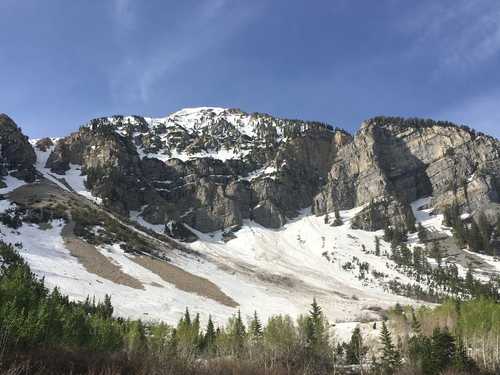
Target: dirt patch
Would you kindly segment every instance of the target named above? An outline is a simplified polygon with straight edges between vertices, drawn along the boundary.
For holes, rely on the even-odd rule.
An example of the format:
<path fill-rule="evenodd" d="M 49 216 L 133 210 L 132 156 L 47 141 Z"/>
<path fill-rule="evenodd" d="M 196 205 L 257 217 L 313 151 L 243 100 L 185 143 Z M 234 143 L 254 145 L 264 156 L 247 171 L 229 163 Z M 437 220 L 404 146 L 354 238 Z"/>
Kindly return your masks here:
<path fill-rule="evenodd" d="M 136 289 L 145 289 L 143 284 L 135 278 L 123 272 L 119 266 L 111 262 L 111 260 L 102 254 L 93 246 L 75 236 L 73 231 L 75 223 L 71 221 L 63 227 L 62 234 L 61 232 L 66 247 L 74 257 L 78 258 L 79 261 L 87 271 L 105 279 L 109 280 L 117 284 L 124 285 Z"/>
<path fill-rule="evenodd" d="M 238 305 L 234 300 L 221 291 L 217 285 L 206 279 L 192 274 L 164 261 L 149 257 L 150 256 L 137 256 L 131 259 L 138 264 L 156 274 L 165 281 L 174 285 L 179 289 L 187 292 L 196 294 L 213 300 L 229 307 L 237 307 Z"/>
<path fill-rule="evenodd" d="M 40 182 L 24 185 L 14 190 L 7 195 L 8 198 L 15 203 L 27 206 L 35 207 L 52 202 L 67 203 L 72 200 L 72 195 L 52 183 L 44 180 Z"/>

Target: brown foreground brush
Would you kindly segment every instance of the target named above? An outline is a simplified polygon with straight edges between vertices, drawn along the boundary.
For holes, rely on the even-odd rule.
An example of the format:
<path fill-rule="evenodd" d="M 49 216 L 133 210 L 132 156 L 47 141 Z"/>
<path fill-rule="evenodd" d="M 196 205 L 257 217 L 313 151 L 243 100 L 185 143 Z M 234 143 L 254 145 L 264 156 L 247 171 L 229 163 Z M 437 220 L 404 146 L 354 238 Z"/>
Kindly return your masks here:
<path fill-rule="evenodd" d="M 105 355 L 98 353 L 62 351 L 35 351 L 27 353 L 17 353 L 4 357 L 0 364 L 0 373 L 11 375 L 126 375 L 237 375 L 291 375 L 299 372 L 288 371 L 284 368 L 266 369 L 260 368 L 255 364 L 245 361 L 226 360 L 200 361 L 196 363 L 188 363 L 177 360 L 161 360 L 144 356 L 129 357 L 124 353 L 118 353 Z"/>

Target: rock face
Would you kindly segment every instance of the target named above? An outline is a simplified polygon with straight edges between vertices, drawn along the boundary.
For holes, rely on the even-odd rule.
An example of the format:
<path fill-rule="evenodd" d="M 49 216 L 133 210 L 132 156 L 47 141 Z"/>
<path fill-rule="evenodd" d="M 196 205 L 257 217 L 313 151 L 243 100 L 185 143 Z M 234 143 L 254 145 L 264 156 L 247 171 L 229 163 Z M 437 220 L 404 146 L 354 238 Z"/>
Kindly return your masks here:
<path fill-rule="evenodd" d="M 379 117 L 368 121 L 362 125 L 353 142 L 340 150 L 329 174 L 328 181 L 314 200 L 313 209 L 316 214 L 323 214 L 336 208 L 346 209 L 374 202 L 375 213 L 369 214 L 364 210 L 358 218 L 358 226 L 365 228 L 378 229 L 387 221 L 391 224 L 407 225 L 409 213 L 409 203 L 423 197 L 433 196 L 433 206 L 441 210 L 454 203 L 459 205 L 463 211 L 473 211 L 486 208 L 491 209 L 497 207 L 499 201 L 500 163 L 500 143 L 495 139 L 452 124 L 423 120 Z"/>
<path fill-rule="evenodd" d="M 286 222 L 286 218 L 296 216 L 299 210 L 308 207 L 324 182 L 340 148 L 351 141 L 351 136 L 341 130 L 319 123 L 278 119 L 262 114 L 247 114 L 238 110 L 226 110 L 214 108 L 204 108 L 193 110 L 184 110 L 162 119 L 118 116 L 94 120 L 75 133 L 57 143 L 46 165 L 55 173 L 64 174 L 74 164 L 81 164 L 83 173 L 87 175 L 87 184 L 92 193 L 101 198 L 106 206 L 123 214 L 138 210 L 144 219 L 152 224 L 174 224 L 183 223 L 202 232 L 208 232 L 240 226 L 245 219 L 252 219 L 267 227 L 278 228 Z"/>
<path fill-rule="evenodd" d="M 21 131 L 14 122 L 6 114 L 0 114 L 0 155 L 1 159 L 0 176 L 5 176 L 10 174 L 20 179 L 30 182 L 34 181 L 36 177 L 36 172 L 33 166 L 36 161 L 36 156 L 34 151 L 29 142 L 27 137 L 23 135 Z"/>
<path fill-rule="evenodd" d="M 492 218 L 500 211 L 500 143 L 495 139 L 449 123 L 426 120 L 378 117 L 365 122 L 354 137 L 343 131 L 321 123 L 281 119 L 263 114 L 249 114 L 236 109 L 198 108 L 179 111 L 167 117 L 154 119 L 135 116 L 116 116 L 92 120 L 78 131 L 54 143 L 49 139 L 39 140 L 36 147 L 42 151 L 52 150 L 46 165 L 53 173 L 62 175 L 78 165 L 86 177 L 86 184 L 91 193 L 101 199 L 104 206 L 123 215 L 133 214 L 151 224 L 164 226 L 166 232 L 186 240 L 194 238 L 187 228 L 205 232 L 223 230 L 227 233 L 240 227 L 245 220 L 252 220 L 268 228 L 279 228 L 305 208 L 310 207 L 315 215 L 325 215 L 335 211 L 364 206 L 352 222 L 353 227 L 366 230 L 377 230 L 389 225 L 413 229 L 415 220 L 410 204 L 420 198 L 432 196 L 432 206 L 438 211 L 455 204 L 464 212 L 474 213 L 482 211 Z M 24 136 L 8 116 L 2 115 L 0 119 L 0 135 L 4 175 L 10 170 L 28 181 L 35 179 L 34 167 L 35 154 Z"/>

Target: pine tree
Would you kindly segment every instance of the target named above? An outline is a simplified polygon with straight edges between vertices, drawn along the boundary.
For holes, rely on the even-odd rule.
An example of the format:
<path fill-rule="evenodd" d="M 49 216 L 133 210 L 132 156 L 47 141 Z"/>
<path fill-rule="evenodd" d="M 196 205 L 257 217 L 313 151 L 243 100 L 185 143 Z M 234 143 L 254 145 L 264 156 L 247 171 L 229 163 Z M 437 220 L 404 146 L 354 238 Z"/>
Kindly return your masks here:
<path fill-rule="evenodd" d="M 347 364 L 355 365 L 356 364 L 361 364 L 365 355 L 367 351 L 367 348 L 363 346 L 363 342 L 359 326 L 358 328 L 357 326 L 353 331 L 350 342 L 346 345 L 346 360 Z"/>
<path fill-rule="evenodd" d="M 100 315 L 105 319 L 110 319 L 112 316 L 114 309 L 111 302 L 111 298 L 112 297 L 107 294 L 106 294 L 103 302 L 99 302 L 97 305 L 96 309 L 98 314 Z"/>
<path fill-rule="evenodd" d="M 418 223 L 418 225 L 417 229 L 419 241 L 423 243 L 424 242 L 427 240 L 427 232 L 426 230 L 421 223 Z"/>
<path fill-rule="evenodd" d="M 431 255 L 436 261 L 438 265 L 438 267 L 441 267 L 442 259 L 442 254 L 440 246 L 438 242 L 434 242 L 431 251 Z"/>
<path fill-rule="evenodd" d="M 341 226 L 343 223 L 340 214 L 339 210 L 336 206 L 335 208 L 334 211 L 335 218 L 333 224 L 333 226 Z"/>
<path fill-rule="evenodd" d="M 216 338 L 216 333 L 214 325 L 210 314 L 209 317 L 203 342 L 204 349 L 209 353 L 213 353 L 214 349 L 214 346 Z"/>
<path fill-rule="evenodd" d="M 250 324 L 249 331 L 252 341 L 256 342 L 260 340 L 263 336 L 263 332 L 262 325 L 259 319 L 256 311 L 254 311 L 254 315 L 252 320 Z"/>
<path fill-rule="evenodd" d="M 244 324 L 242 319 L 240 310 L 238 310 L 237 314 L 230 320 L 227 334 L 229 339 L 230 347 L 232 353 L 238 357 L 241 357 L 245 345 L 246 335 L 246 328 Z"/>
<path fill-rule="evenodd" d="M 418 336 L 420 336 L 422 333 L 422 329 L 421 324 L 418 320 L 416 316 L 414 311 L 412 311 L 412 315 L 411 328 L 413 335 Z"/>
<path fill-rule="evenodd" d="M 200 315 L 201 314 L 197 313 L 194 320 L 193 320 L 191 328 L 193 337 L 193 344 L 196 348 L 200 349 L 202 345 L 202 338 L 203 338 L 200 334 Z"/>
<path fill-rule="evenodd" d="M 326 331 L 325 322 L 322 311 L 321 307 L 317 304 L 316 298 L 313 298 L 313 301 L 311 305 L 311 309 L 308 316 L 306 320 L 306 332 L 307 340 L 309 347 L 315 350 L 315 347 L 324 343 Z"/>
<path fill-rule="evenodd" d="M 468 292 L 472 295 L 476 294 L 475 293 L 475 282 L 473 273 L 473 269 L 471 264 L 469 264 L 468 267 L 466 274 L 465 281 L 465 287 Z"/>
<path fill-rule="evenodd" d="M 377 235 L 375 238 L 375 254 L 376 256 L 380 256 L 380 239 Z"/>
<path fill-rule="evenodd" d="M 183 318 L 182 319 L 183 323 L 187 326 L 191 326 L 191 322 L 190 313 L 188 307 L 186 307 L 185 313 Z"/>
<path fill-rule="evenodd" d="M 193 319 L 192 326 L 195 331 L 199 331 L 200 327 L 200 317 L 199 313 L 197 313 L 194 320 Z"/>
<path fill-rule="evenodd" d="M 384 320 L 382 324 L 382 328 L 380 337 L 382 346 L 381 365 L 382 371 L 384 375 L 390 375 L 394 374 L 397 369 L 401 366 L 401 358 L 400 354 L 396 349 L 392 341 L 393 340 Z"/>
<path fill-rule="evenodd" d="M 445 328 L 442 332 L 439 328 L 433 330 L 433 334 L 431 338 L 432 342 L 431 349 L 431 360 L 433 365 L 433 369 L 438 373 L 444 370 L 450 366 L 455 355 L 455 341 L 453 337 L 449 333 Z"/>
<path fill-rule="evenodd" d="M 321 320 L 322 313 L 322 309 L 321 308 L 318 304 L 315 297 L 314 296 L 311 306 L 311 310 L 309 311 L 311 320 L 312 320 L 315 325 L 318 325 Z"/>

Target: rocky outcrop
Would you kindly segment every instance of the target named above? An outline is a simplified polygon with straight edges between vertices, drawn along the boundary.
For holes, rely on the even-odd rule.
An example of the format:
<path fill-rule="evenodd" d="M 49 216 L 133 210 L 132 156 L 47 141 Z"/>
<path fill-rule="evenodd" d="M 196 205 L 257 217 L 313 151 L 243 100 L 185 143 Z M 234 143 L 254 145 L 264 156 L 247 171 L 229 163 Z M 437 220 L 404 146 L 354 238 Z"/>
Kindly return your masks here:
<path fill-rule="evenodd" d="M 43 152 L 47 152 L 50 148 L 54 146 L 54 143 L 52 139 L 47 137 L 45 138 L 40 139 L 36 142 L 35 146 L 37 149 Z"/>
<path fill-rule="evenodd" d="M 472 211 L 499 203 L 498 179 L 500 172 L 500 155 L 499 142 L 495 139 L 449 123 L 443 123 L 426 120 L 407 120 L 399 118 L 375 118 L 364 123 L 351 144 L 341 149 L 329 174 L 327 184 L 315 198 L 313 208 L 314 212 L 319 215 L 331 211 L 336 207 L 340 209 L 347 209 L 366 204 L 374 200 L 390 197 L 398 209 L 387 209 L 387 205 L 378 205 L 376 215 L 380 218 L 388 216 L 388 224 L 395 224 L 407 215 L 398 215 L 397 211 L 409 212 L 409 203 L 423 197 L 433 196 L 433 206 L 441 210 L 455 202 L 465 211 Z M 362 215 L 355 220 L 357 226 L 363 228 L 372 226 L 369 219 L 371 215 Z"/>
<path fill-rule="evenodd" d="M 499 202 L 500 160 L 499 142 L 494 139 L 451 124 L 424 120 L 378 117 L 364 123 L 354 138 L 345 132 L 320 123 L 279 119 L 263 114 L 249 114 L 236 110 L 202 108 L 181 111 L 162 119 L 117 116 L 93 120 L 77 132 L 57 142 L 46 165 L 55 173 L 63 174 L 74 164 L 80 164 L 87 177 L 87 185 L 94 195 L 101 197 L 104 205 L 125 215 L 136 210 L 150 224 L 166 224 L 170 231 L 188 238 L 182 227 L 183 223 L 203 233 L 241 226 L 244 220 L 249 219 L 269 228 L 278 228 L 304 208 L 311 206 L 316 215 L 367 205 L 352 221 L 354 227 L 367 230 L 377 230 L 389 225 L 402 226 L 412 230 L 414 221 L 410 203 L 422 197 L 433 196 L 433 205 L 440 211 L 450 204 L 458 204 L 464 212 L 493 207 Z"/>
<path fill-rule="evenodd" d="M 244 219 L 253 219 L 264 226 L 276 228 L 284 224 L 287 217 L 293 217 L 302 209 L 309 206 L 313 197 L 326 179 L 338 149 L 352 139 L 348 134 L 323 124 L 291 120 L 283 120 L 260 114 L 249 115 L 237 110 L 227 110 L 223 112 L 201 110 L 200 113 L 181 112 L 165 119 L 147 120 L 143 118 L 118 116 L 94 120 L 79 131 L 59 141 L 48 159 L 47 166 L 55 173 L 63 174 L 74 164 L 79 164 L 86 175 L 88 188 L 109 208 L 124 214 L 139 210 L 143 218 L 152 224 L 183 223 L 202 232 L 209 232 L 242 225 Z"/>
<path fill-rule="evenodd" d="M 0 114 L 0 153 L 1 159 L 0 176 L 5 176 L 9 174 L 28 182 L 33 182 L 36 177 L 36 171 L 34 167 L 36 160 L 36 155 L 26 136 L 22 134 L 21 129 L 17 127 L 13 120 L 4 114 Z"/>

